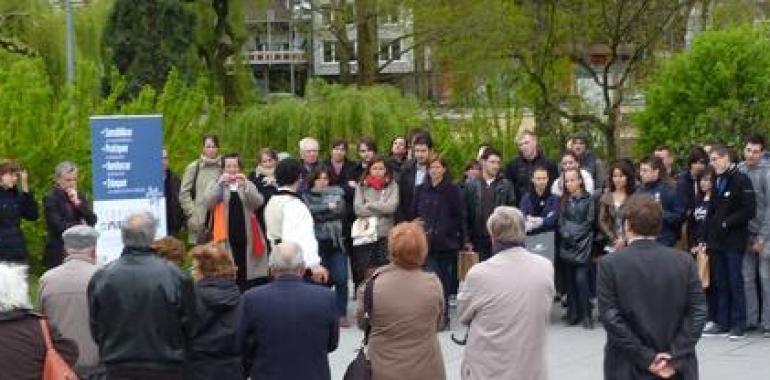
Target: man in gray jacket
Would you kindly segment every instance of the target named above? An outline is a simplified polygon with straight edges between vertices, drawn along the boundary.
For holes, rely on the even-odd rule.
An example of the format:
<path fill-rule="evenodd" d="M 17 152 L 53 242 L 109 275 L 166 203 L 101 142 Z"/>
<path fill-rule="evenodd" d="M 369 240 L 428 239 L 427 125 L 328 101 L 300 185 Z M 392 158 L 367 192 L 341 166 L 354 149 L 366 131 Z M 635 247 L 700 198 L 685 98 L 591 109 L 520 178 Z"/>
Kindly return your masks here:
<path fill-rule="evenodd" d="M 752 134 L 746 138 L 744 150 L 744 161 L 738 165 L 739 171 L 750 178 L 755 193 L 756 209 L 755 217 L 749 222 L 749 243 L 743 259 L 743 274 L 747 313 L 747 329 L 759 328 L 760 316 L 760 296 L 762 301 L 761 326 L 766 337 L 770 337 L 770 243 L 770 224 L 767 219 L 770 215 L 770 172 L 766 163 L 761 161 L 765 151 L 765 141 L 762 135 Z M 757 275 L 759 277 L 761 288 L 757 289 Z"/>
<path fill-rule="evenodd" d="M 91 278 L 97 269 L 95 264 L 96 256 L 95 248 L 98 234 L 92 227 L 85 225 L 76 225 L 64 231 L 62 237 L 67 255 L 63 264 L 48 271 L 43 275 L 40 281 L 40 299 L 42 311 L 63 336 L 76 342 L 79 349 L 79 357 L 74 369 L 81 378 L 91 380 L 104 378 L 106 374 L 104 369 L 101 365 L 97 347 L 92 336 L 89 325 L 89 316 L 86 289 Z"/>

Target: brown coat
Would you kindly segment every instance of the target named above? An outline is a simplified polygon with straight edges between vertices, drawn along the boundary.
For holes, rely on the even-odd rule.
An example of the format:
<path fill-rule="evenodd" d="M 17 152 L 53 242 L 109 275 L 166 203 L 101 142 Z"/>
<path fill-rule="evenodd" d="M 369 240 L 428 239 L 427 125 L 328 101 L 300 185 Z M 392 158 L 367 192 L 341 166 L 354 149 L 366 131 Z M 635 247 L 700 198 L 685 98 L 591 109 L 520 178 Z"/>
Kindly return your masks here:
<path fill-rule="evenodd" d="M 42 371 L 45 345 L 39 321 L 41 317 L 28 311 L 17 310 L 0 313 L 0 361 L 1 365 L 0 378 L 4 379 L 25 380 L 38 380 L 42 378 Z M 76 345 L 73 341 L 63 338 L 53 326 L 51 326 L 52 331 L 51 336 L 54 346 L 59 353 L 70 366 L 74 365 L 78 357 L 78 350 Z"/>
<path fill-rule="evenodd" d="M 609 244 L 611 244 L 620 237 L 616 228 L 615 227 L 615 220 L 617 212 L 622 212 L 622 206 L 619 210 L 614 207 L 614 202 L 612 192 L 607 192 L 601 195 L 599 203 L 599 214 L 597 223 L 600 231 L 603 234 L 609 239 Z"/>
<path fill-rule="evenodd" d="M 437 335 L 438 325 L 442 317 L 444 300 L 441 283 L 435 274 L 420 270 L 406 270 L 392 264 L 377 269 L 375 273 L 379 273 L 374 284 L 373 299 L 372 326 L 368 349 L 368 355 L 371 361 L 374 380 L 440 380 L 445 379 L 444 363 Z M 363 295 L 364 285 L 359 290 L 359 302 L 357 314 L 360 322 L 364 314 Z"/>

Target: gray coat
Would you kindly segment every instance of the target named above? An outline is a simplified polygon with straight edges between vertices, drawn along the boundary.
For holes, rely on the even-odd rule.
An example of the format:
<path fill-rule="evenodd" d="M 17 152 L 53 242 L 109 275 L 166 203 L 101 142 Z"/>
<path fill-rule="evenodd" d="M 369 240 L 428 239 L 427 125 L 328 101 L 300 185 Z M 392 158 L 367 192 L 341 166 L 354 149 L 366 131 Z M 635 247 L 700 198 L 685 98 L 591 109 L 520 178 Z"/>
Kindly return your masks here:
<path fill-rule="evenodd" d="M 366 217 L 377 216 L 377 221 L 376 227 L 378 238 L 382 238 L 387 237 L 390 230 L 394 224 L 394 218 L 399 202 L 399 196 L 398 185 L 395 181 L 391 181 L 383 190 L 376 190 L 368 186 L 360 185 L 356 188 L 354 203 L 354 209 L 357 217 Z"/>
<path fill-rule="evenodd" d="M 86 291 L 89 281 L 98 268 L 95 264 L 83 258 L 70 256 L 66 258 L 63 264 L 46 272 L 40 279 L 40 302 L 42 311 L 65 338 L 70 339 L 77 343 L 79 350 L 79 357 L 74 369 L 80 376 L 84 377 L 99 370 L 100 364 L 99 352 L 90 329 L 88 304 Z"/>
<path fill-rule="evenodd" d="M 246 252 L 246 279 L 250 280 L 255 278 L 268 276 L 267 253 L 258 258 L 253 255 L 253 239 L 255 238 L 252 233 L 251 216 L 255 211 L 259 207 L 264 203 L 264 199 L 252 182 L 247 180 L 244 187 L 239 187 L 237 191 L 241 200 L 243 207 L 244 222 L 246 226 L 246 235 L 247 239 Z M 229 210 L 230 192 L 226 184 L 221 184 L 215 181 L 209 187 L 203 195 L 202 200 L 208 209 L 221 202 L 225 205 L 225 221 L 228 221 Z M 229 244 L 226 243 L 228 250 L 230 249 Z"/>
<path fill-rule="evenodd" d="M 738 170 L 742 173 L 748 176 L 751 181 L 754 191 L 756 206 L 756 212 L 754 218 L 749 221 L 749 230 L 752 235 L 757 235 L 766 240 L 770 239 L 770 223 L 768 223 L 767 218 L 770 214 L 770 210 L 767 209 L 770 207 L 770 171 L 766 165 L 761 163 L 753 167 L 749 167 L 744 160 L 738 166 Z"/>

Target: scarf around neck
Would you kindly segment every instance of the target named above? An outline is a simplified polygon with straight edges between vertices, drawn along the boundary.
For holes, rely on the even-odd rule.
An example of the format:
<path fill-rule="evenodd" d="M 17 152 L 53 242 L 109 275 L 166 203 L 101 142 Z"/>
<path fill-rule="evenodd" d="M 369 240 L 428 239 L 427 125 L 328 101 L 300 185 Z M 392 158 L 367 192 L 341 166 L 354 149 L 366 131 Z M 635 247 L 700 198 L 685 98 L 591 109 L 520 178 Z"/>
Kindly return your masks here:
<path fill-rule="evenodd" d="M 385 177 L 376 177 L 372 175 L 367 175 L 365 178 L 365 184 L 370 187 L 376 190 L 381 190 L 385 188 L 389 183 L 389 180 Z"/>

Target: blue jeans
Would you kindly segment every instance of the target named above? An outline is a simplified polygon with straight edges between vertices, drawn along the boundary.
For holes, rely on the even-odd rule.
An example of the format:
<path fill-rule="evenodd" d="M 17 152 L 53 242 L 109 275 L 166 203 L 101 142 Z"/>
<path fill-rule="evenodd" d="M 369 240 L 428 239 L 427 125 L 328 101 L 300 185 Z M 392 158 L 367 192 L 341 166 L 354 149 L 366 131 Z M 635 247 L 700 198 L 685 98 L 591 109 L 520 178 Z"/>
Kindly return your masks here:
<path fill-rule="evenodd" d="M 335 247 L 330 243 L 326 244 L 322 241 L 319 241 L 319 252 L 321 259 L 321 263 L 330 273 L 330 280 L 329 284 L 334 286 L 337 310 L 339 316 L 343 317 L 347 315 L 348 289 L 348 272 L 347 257 L 342 251 L 341 247 Z"/>
<path fill-rule="evenodd" d="M 565 263 L 567 275 L 568 314 L 571 319 L 582 320 L 590 315 L 588 313 L 589 301 L 589 263 Z"/>
<path fill-rule="evenodd" d="M 746 305 L 742 270 L 743 252 L 739 251 L 735 252 L 731 251 L 717 250 L 709 257 L 714 260 L 715 285 L 715 289 L 717 301 L 716 322 L 719 327 L 723 329 L 731 329 L 742 334 L 746 328 Z"/>
<path fill-rule="evenodd" d="M 442 285 L 444 296 L 444 315 L 447 319 L 449 312 L 449 296 L 455 282 L 457 282 L 457 267 L 458 251 L 441 251 L 443 252 L 430 253 L 427 258 L 424 266 L 427 271 L 434 272 L 438 277 Z"/>

